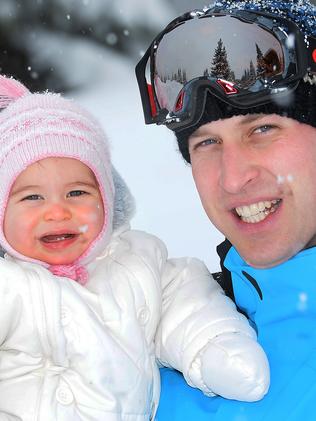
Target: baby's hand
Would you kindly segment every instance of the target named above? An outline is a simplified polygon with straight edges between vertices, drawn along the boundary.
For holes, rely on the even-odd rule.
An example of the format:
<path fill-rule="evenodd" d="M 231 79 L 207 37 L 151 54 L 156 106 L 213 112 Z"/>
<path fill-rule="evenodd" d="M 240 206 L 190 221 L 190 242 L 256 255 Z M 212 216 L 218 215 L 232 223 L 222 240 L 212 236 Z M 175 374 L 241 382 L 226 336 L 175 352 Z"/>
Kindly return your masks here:
<path fill-rule="evenodd" d="M 268 389 L 270 380 L 268 360 L 261 346 L 253 339 L 238 333 L 228 333 L 217 336 L 210 341 L 207 348 L 202 356 L 202 375 L 204 382 L 215 394 L 231 399 L 250 402 L 260 400 L 266 393 Z"/>

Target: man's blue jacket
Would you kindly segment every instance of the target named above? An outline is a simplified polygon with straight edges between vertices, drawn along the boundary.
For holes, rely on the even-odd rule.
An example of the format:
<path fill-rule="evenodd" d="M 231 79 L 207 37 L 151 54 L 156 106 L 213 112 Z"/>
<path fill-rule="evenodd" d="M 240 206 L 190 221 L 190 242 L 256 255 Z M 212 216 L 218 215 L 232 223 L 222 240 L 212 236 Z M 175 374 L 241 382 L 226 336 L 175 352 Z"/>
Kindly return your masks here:
<path fill-rule="evenodd" d="M 263 421 L 316 421 L 316 247 L 304 250 L 285 263 L 269 269 L 255 269 L 246 264 L 232 246 L 223 259 L 225 280 L 223 286 L 234 299 L 238 308 L 246 315 L 258 334 L 258 339 L 268 356 L 271 372 L 271 384 L 269 392 L 261 401 L 250 403 L 228 400 L 220 397 L 210 398 L 205 396 L 199 391 L 188 386 L 180 373 L 165 368 L 161 370 L 162 382 L 161 398 L 156 421 Z"/>

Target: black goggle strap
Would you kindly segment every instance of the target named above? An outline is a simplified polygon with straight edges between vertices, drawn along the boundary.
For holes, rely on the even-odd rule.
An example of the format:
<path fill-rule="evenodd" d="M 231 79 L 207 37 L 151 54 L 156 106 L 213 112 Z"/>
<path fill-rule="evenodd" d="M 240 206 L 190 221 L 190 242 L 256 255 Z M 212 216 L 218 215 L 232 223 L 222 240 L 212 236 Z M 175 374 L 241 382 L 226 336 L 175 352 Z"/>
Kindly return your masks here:
<path fill-rule="evenodd" d="M 146 124 L 155 123 L 155 117 L 157 114 L 157 110 L 154 98 L 153 88 L 151 84 L 146 80 L 146 69 L 147 65 L 150 55 L 151 47 L 150 47 L 136 66 L 135 71 L 141 97 L 144 114 Z"/>

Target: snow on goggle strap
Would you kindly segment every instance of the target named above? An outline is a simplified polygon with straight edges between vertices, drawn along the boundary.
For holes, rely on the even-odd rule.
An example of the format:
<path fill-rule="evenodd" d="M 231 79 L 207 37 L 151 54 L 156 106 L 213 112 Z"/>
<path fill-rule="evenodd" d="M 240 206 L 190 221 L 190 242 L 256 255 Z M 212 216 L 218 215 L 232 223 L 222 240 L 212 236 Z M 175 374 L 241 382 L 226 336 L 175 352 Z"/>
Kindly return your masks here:
<path fill-rule="evenodd" d="M 184 15 L 170 23 L 155 39 L 136 68 L 136 72 L 141 94 L 146 123 L 166 124 L 172 128 L 184 127 L 192 124 L 193 119 L 202 111 L 195 108 L 204 102 L 195 99 L 207 91 L 227 103 L 240 108 L 247 108 L 270 102 L 273 95 L 286 95 L 290 89 L 294 89 L 299 81 L 308 71 L 316 74 L 316 38 L 304 36 L 295 24 L 291 21 L 264 13 L 240 10 L 230 13 L 219 10 L 214 10 L 206 12 L 198 11 Z"/>

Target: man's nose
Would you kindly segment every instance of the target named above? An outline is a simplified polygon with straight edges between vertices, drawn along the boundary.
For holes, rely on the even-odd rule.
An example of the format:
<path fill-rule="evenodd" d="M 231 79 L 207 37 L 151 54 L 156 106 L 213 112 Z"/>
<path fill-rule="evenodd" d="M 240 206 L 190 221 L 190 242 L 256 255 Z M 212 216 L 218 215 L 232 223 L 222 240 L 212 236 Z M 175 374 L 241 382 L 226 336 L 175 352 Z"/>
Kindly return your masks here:
<path fill-rule="evenodd" d="M 240 144 L 239 146 L 231 145 L 223 147 L 221 165 L 220 185 L 227 193 L 236 194 L 242 192 L 246 187 L 257 180 L 260 172 L 260 170 L 254 158 L 245 145 Z"/>
<path fill-rule="evenodd" d="M 62 221 L 71 219 L 72 213 L 71 215 L 71 211 L 67 205 L 63 203 L 48 203 L 46 207 L 44 214 L 44 220 L 47 221 Z"/>

